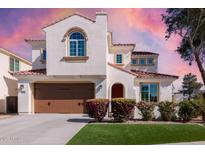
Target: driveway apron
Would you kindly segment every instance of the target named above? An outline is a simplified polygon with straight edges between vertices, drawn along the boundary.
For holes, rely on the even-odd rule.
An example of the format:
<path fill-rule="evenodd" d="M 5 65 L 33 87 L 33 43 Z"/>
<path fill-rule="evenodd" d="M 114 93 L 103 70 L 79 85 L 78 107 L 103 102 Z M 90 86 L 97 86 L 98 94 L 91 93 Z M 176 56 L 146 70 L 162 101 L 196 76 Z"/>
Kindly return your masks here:
<path fill-rule="evenodd" d="M 83 127 L 91 120 L 85 115 L 75 114 L 34 114 L 32 115 L 21 115 L 9 118 L 3 119 L 0 120 L 0 144 L 17 145 L 21 144 L 26 145 L 24 144 L 37 145 L 48 145 L 52 144 L 59 145 L 65 144 Z"/>

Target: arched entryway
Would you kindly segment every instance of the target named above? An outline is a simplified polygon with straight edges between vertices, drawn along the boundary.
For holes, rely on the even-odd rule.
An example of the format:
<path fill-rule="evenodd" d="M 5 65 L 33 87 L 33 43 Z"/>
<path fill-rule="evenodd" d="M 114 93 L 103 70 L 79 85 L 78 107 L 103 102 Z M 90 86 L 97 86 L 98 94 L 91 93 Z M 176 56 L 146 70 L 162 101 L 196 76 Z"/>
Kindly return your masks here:
<path fill-rule="evenodd" d="M 116 84 L 112 85 L 111 92 L 111 98 L 120 98 L 124 97 L 124 86 L 120 83 L 114 83 Z"/>

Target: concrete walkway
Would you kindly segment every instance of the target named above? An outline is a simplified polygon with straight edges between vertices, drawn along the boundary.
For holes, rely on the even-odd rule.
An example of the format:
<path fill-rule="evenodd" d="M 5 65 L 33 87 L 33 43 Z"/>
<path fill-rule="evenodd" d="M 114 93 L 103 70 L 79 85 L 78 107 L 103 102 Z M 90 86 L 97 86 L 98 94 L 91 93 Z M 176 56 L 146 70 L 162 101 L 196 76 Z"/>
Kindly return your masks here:
<path fill-rule="evenodd" d="M 0 144 L 35 144 L 39 145 L 40 144 L 66 144 L 81 128 L 85 126 L 90 119 L 86 116 L 85 115 L 63 114 L 35 114 L 33 115 L 22 115 L 4 119 L 0 119 Z"/>
<path fill-rule="evenodd" d="M 205 145 L 205 141 L 196 141 L 196 142 L 180 142 L 180 143 L 169 143 L 169 144 L 166 144 L 166 145 Z M 165 145 L 165 144 L 164 145 Z"/>

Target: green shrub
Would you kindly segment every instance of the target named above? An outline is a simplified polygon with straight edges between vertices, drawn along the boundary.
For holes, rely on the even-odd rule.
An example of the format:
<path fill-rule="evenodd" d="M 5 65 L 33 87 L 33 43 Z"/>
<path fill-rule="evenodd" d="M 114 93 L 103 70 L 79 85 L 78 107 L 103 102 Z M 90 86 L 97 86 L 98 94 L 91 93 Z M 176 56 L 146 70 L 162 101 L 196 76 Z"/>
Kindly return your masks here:
<path fill-rule="evenodd" d="M 114 119 L 114 120 L 119 121 L 126 121 L 130 119 L 134 111 L 134 106 L 135 108 L 136 103 L 134 99 L 120 98 L 116 98 L 112 99 L 112 111 Z"/>
<path fill-rule="evenodd" d="M 202 102 L 201 112 L 202 116 L 202 120 L 205 121 L 205 99 L 203 99 Z"/>
<path fill-rule="evenodd" d="M 189 121 L 195 116 L 196 112 L 195 108 L 192 101 L 185 100 L 185 101 L 180 102 L 179 105 L 179 110 L 178 114 L 180 118 L 184 121 Z"/>
<path fill-rule="evenodd" d="M 160 102 L 158 105 L 158 111 L 160 112 L 161 118 L 161 119 L 165 121 L 169 121 L 173 119 L 175 117 L 176 109 L 175 111 L 176 104 L 172 102 L 167 101 L 165 102 Z"/>
<path fill-rule="evenodd" d="M 191 102 L 194 108 L 193 115 L 194 119 L 195 118 L 201 115 L 202 113 L 203 104 L 203 100 L 201 99 L 194 99 L 196 100 L 192 100 Z"/>
<path fill-rule="evenodd" d="M 154 119 L 154 111 L 156 104 L 151 102 L 146 102 L 140 101 L 142 102 L 137 103 L 137 107 L 140 111 L 142 113 L 140 113 L 142 117 L 142 119 L 147 121 L 150 120 Z"/>
<path fill-rule="evenodd" d="M 94 118 L 96 121 L 101 122 L 105 116 L 106 115 L 109 103 L 109 100 L 107 99 L 89 99 L 91 100 L 87 100 L 86 105 L 85 104 L 89 117 Z"/>

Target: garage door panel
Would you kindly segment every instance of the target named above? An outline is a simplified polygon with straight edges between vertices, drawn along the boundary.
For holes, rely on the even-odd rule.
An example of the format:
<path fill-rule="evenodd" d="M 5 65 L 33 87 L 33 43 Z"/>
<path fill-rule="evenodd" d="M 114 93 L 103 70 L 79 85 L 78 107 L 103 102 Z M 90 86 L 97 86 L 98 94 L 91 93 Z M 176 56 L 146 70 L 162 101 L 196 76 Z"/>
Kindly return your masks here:
<path fill-rule="evenodd" d="M 37 84 L 35 90 L 36 91 L 35 95 L 35 99 L 44 100 L 50 99 L 55 100 L 75 99 L 79 99 L 80 98 L 84 99 L 89 98 L 93 98 L 94 92 L 94 88 L 93 84 L 42 84 Z"/>
<path fill-rule="evenodd" d="M 35 93 L 34 97 L 35 101 L 35 112 L 40 113 L 85 113 L 85 111 L 84 102 L 88 99 L 94 98 L 94 84 L 90 83 L 66 84 L 68 83 L 62 84 L 46 84 L 39 83 L 35 84 Z"/>
<path fill-rule="evenodd" d="M 85 113 L 84 106 L 84 101 L 75 99 L 71 100 L 56 100 L 51 103 L 51 105 L 50 112 L 63 113 Z"/>
<path fill-rule="evenodd" d="M 51 102 L 53 100 L 35 100 L 34 106 L 36 114 L 37 113 L 50 113 L 50 108 L 48 106 L 48 102 Z"/>

